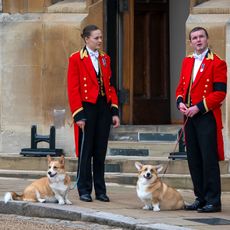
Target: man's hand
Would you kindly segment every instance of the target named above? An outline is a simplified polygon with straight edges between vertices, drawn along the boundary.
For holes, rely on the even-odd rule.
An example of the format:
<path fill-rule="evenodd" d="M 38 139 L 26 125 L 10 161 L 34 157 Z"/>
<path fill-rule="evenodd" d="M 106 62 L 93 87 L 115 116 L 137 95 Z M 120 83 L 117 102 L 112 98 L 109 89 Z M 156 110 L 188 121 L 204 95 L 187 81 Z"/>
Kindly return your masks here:
<path fill-rule="evenodd" d="M 185 115 L 185 113 L 187 110 L 188 109 L 185 104 L 181 102 L 179 105 L 179 109 L 182 114 Z"/>
<path fill-rule="evenodd" d="M 120 120 L 118 116 L 112 116 L 113 127 L 116 128 L 120 125 Z"/>
<path fill-rule="evenodd" d="M 199 112 L 199 108 L 195 105 L 191 107 L 187 108 L 185 104 L 181 102 L 179 105 L 179 109 L 182 114 L 188 117 L 192 117 L 198 113 Z"/>
<path fill-rule="evenodd" d="M 193 106 L 187 109 L 185 113 L 185 115 L 189 117 L 193 117 L 195 115 L 199 112 L 199 108 L 195 105 L 196 106 Z"/>

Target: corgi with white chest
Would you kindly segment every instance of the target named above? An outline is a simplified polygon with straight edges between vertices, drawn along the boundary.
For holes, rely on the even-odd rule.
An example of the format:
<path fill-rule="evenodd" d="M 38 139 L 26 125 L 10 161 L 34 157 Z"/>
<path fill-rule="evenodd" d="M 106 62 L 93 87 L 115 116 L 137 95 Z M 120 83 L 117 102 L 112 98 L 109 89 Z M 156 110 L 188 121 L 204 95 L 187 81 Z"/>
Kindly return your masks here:
<path fill-rule="evenodd" d="M 163 166 L 159 165 L 155 166 L 151 165 L 144 165 L 139 162 L 136 162 L 135 165 L 139 172 L 136 190 L 137 190 L 137 194 L 140 199 L 145 205 L 143 209 L 156 211 L 165 210 L 174 210 L 183 209 L 184 207 L 184 201 L 180 193 L 171 187 L 161 181 L 162 180 L 158 177 L 158 173 L 163 169 Z"/>
<path fill-rule="evenodd" d="M 70 177 L 66 174 L 65 169 L 65 162 L 63 154 L 59 160 L 54 160 L 49 156 L 47 156 L 48 166 L 47 177 L 43 177 L 39 179 L 34 181 L 33 183 L 26 187 L 22 195 L 18 195 L 17 193 L 13 192 L 7 192 L 4 197 L 5 204 L 9 201 L 15 200 L 35 202 L 40 202 L 42 203 L 47 202 L 51 202 L 61 204 L 61 205 L 66 204 L 73 204 L 67 199 L 68 192 L 70 188 Z"/>

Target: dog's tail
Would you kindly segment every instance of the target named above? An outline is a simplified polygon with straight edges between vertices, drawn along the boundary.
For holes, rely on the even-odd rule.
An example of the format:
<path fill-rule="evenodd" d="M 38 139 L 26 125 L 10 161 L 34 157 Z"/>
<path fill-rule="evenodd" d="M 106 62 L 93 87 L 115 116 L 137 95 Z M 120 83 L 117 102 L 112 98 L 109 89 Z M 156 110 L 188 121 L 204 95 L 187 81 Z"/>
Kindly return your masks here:
<path fill-rule="evenodd" d="M 4 201 L 6 203 L 13 200 L 17 200 L 22 201 L 23 199 L 23 195 L 19 195 L 15 192 L 7 192 L 6 194 L 5 192 Z"/>

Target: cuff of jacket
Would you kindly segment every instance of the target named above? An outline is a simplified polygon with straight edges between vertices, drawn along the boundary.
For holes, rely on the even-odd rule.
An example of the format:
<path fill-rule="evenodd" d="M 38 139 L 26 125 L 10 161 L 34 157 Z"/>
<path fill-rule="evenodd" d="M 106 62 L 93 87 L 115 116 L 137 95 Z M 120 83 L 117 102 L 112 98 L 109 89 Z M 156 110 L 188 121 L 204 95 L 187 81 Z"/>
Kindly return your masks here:
<path fill-rule="evenodd" d="M 112 116 L 119 116 L 119 111 L 118 106 L 114 104 L 114 106 L 112 103 L 111 108 L 111 112 Z"/>
<path fill-rule="evenodd" d="M 202 101 L 197 104 L 197 106 L 202 114 L 203 114 L 209 111 L 209 110 L 206 103 L 206 99 L 203 99 Z"/>
<path fill-rule="evenodd" d="M 86 120 L 85 115 L 83 108 L 82 106 L 81 108 L 74 112 L 73 114 L 73 118 L 75 123 L 78 121 L 82 120 Z"/>
<path fill-rule="evenodd" d="M 178 109 L 179 109 L 179 105 L 182 101 L 183 103 L 183 97 L 182 96 L 178 96 L 177 99 L 176 104 Z"/>

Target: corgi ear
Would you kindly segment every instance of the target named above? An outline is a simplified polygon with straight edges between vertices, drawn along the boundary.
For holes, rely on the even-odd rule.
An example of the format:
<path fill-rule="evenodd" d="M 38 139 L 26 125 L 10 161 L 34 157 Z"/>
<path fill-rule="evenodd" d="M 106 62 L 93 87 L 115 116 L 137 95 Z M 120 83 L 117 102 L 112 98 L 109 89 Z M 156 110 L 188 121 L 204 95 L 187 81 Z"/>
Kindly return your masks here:
<path fill-rule="evenodd" d="M 155 166 L 156 171 L 157 169 L 157 173 L 161 172 L 163 168 L 163 166 L 161 165 L 157 165 L 158 166 Z"/>
<path fill-rule="evenodd" d="M 135 162 L 135 166 L 138 170 L 139 171 L 140 171 L 143 165 L 139 162 Z"/>
<path fill-rule="evenodd" d="M 63 164 L 63 166 L 65 162 L 64 155 L 61 155 L 60 159 L 59 160 L 60 164 Z"/>
<path fill-rule="evenodd" d="M 51 155 L 47 155 L 47 159 L 49 164 L 52 160 L 53 159 L 49 156 Z"/>

